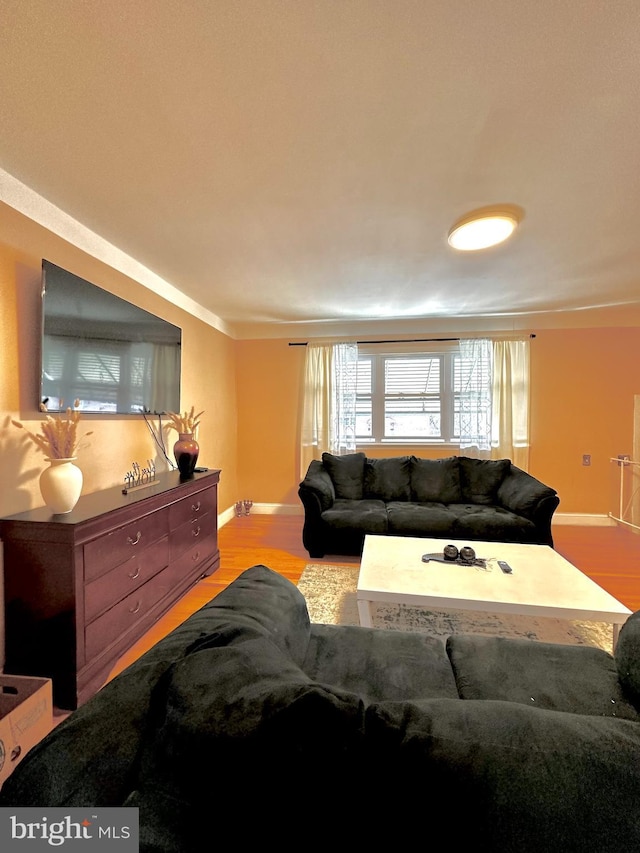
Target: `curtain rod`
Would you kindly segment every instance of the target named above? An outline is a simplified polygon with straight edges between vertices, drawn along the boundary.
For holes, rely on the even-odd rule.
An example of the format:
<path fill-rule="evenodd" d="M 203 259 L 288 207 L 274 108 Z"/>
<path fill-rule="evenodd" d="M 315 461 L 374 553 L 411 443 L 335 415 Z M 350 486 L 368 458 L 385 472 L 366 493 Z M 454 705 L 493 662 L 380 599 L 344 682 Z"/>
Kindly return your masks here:
<path fill-rule="evenodd" d="M 369 344 L 390 344 L 403 343 L 426 342 L 458 342 L 462 339 L 458 337 L 452 337 L 450 338 L 430 338 L 408 339 L 386 340 L 374 340 L 356 341 L 356 343 L 360 345 Z M 303 342 L 289 342 L 288 346 L 304 346 L 309 345 L 307 341 Z M 537 335 L 532 333 L 528 337 L 532 339 Z"/>

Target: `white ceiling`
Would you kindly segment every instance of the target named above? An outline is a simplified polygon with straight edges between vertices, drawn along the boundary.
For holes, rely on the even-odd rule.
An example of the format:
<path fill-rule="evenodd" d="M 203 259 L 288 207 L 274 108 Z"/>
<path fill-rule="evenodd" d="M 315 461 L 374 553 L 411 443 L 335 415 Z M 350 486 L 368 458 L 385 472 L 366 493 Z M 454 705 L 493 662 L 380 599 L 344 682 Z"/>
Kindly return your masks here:
<path fill-rule="evenodd" d="M 500 317 L 507 328 L 560 312 L 640 304 L 640 0 L 261 0 L 2 0 L 0 7 L 0 168 L 220 318 L 237 335 L 324 332 L 346 328 L 373 329 L 382 317 L 413 330 L 438 322 L 470 325 L 475 319 Z M 445 237 L 454 220 L 472 208 L 502 202 L 522 206 L 526 216 L 511 242 L 483 253 L 455 254 Z"/>

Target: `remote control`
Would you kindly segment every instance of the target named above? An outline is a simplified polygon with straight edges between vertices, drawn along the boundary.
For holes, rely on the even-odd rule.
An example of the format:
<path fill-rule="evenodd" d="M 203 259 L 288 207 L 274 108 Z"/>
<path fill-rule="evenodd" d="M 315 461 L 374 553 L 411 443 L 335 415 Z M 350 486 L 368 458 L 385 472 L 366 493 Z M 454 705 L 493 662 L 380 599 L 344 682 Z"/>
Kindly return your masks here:
<path fill-rule="evenodd" d="M 503 573 L 510 574 L 512 573 L 512 569 L 510 565 L 504 561 L 498 560 L 498 564 L 503 572 Z"/>

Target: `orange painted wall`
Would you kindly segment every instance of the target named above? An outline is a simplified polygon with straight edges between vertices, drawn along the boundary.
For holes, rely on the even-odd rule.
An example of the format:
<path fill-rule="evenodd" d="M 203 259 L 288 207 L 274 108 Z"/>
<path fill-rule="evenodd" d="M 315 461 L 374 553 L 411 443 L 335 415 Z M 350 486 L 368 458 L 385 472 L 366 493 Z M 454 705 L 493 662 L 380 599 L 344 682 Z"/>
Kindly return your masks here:
<path fill-rule="evenodd" d="M 624 452 L 632 456 L 634 395 L 640 394 L 640 329 L 633 327 L 569 329 L 544 331 L 532 343 L 532 370 L 531 467 L 539 478 L 555 487 L 561 496 L 560 512 L 605 514 L 613 509 L 618 481 L 618 467 L 608 459 Z M 582 454 L 591 454 L 591 467 L 582 466 Z"/>
<path fill-rule="evenodd" d="M 633 397 L 640 392 L 640 330 L 635 327 L 566 329 L 537 332 L 531 343 L 531 433 L 530 472 L 558 490 L 561 500 L 559 512 L 604 515 L 615 508 L 618 468 L 607 460 L 619 453 L 631 453 L 633 441 Z M 238 341 L 238 414 L 240 458 L 237 466 L 242 494 L 256 501 L 299 505 L 296 436 L 298 420 L 298 398 L 305 348 L 288 346 L 286 341 Z M 434 457 L 446 455 L 456 451 L 429 451 L 419 446 L 363 448 L 370 456 L 389 456 L 409 453 Z M 582 454 L 592 454 L 591 467 L 582 466 Z"/>
<path fill-rule="evenodd" d="M 298 505 L 297 488 L 299 483 L 297 442 L 298 422 L 298 397 L 304 358 L 304 347 L 289 347 L 287 340 L 237 341 L 238 443 L 240 450 L 238 462 L 239 497 L 257 502 Z"/>

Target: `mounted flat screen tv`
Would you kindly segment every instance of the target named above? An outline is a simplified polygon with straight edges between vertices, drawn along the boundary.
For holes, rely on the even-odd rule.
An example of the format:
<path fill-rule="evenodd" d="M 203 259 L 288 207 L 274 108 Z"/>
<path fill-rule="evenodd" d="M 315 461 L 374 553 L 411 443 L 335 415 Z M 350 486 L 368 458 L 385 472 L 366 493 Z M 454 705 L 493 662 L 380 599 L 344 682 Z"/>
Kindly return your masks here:
<path fill-rule="evenodd" d="M 80 411 L 92 413 L 135 414 L 145 412 L 180 411 L 181 332 L 180 328 L 77 276 L 44 259 L 42 265 L 42 359 L 40 403 L 50 412 L 63 411 L 78 399 Z"/>

